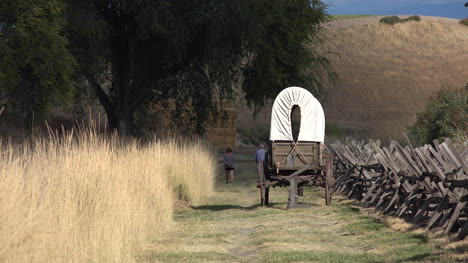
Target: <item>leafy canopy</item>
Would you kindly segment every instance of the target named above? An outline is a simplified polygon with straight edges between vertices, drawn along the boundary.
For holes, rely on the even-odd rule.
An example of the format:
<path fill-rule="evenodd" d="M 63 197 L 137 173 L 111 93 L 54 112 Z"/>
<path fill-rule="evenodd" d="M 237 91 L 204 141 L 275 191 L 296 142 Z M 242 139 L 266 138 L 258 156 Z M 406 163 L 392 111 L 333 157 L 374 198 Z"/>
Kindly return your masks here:
<path fill-rule="evenodd" d="M 71 48 L 79 63 L 81 71 L 96 90 L 108 116 L 113 115 L 113 122 L 132 122 L 134 112 L 142 109 L 149 103 L 160 103 L 175 102 L 174 114 L 183 115 L 185 111 L 195 111 L 196 132 L 202 133 L 210 112 L 216 111 L 216 102 L 225 98 L 232 98 L 236 87 L 240 87 L 250 105 L 256 107 L 261 106 L 285 87 L 293 85 L 304 86 L 319 96 L 324 95 L 322 83 L 323 69 L 330 69 L 330 63 L 326 58 L 318 56 L 312 45 L 304 45 L 308 42 L 320 44 L 321 23 L 329 19 L 325 12 L 325 5 L 317 0 L 151 0 L 124 1 L 68 0 L 67 16 L 69 21 L 68 36 L 71 41 Z"/>
<path fill-rule="evenodd" d="M 259 107 L 285 87 L 293 85 L 305 86 L 319 97 L 324 94 L 322 85 L 323 69 L 331 69 L 328 60 L 315 52 L 314 45 L 320 43 L 321 23 L 329 19 L 325 12 L 325 5 L 319 0 L 110 0 L 2 0 L 0 4 L 0 93 L 9 106 L 25 114 L 30 119 L 34 116 L 39 120 L 46 116 L 53 105 L 68 104 L 75 84 L 77 75 L 86 80 L 79 88 L 92 87 L 105 110 L 112 128 L 117 128 L 125 134 L 133 125 L 135 112 L 144 111 L 149 103 L 168 104 L 175 101 L 174 114 L 181 116 L 187 111 L 194 112 L 195 132 L 202 133 L 209 116 L 216 112 L 218 101 L 234 98 L 236 89 L 240 89 L 251 107 Z"/>
<path fill-rule="evenodd" d="M 445 89 L 440 91 L 436 96 L 429 100 L 425 111 L 417 115 L 417 120 L 415 124 L 409 128 L 410 133 L 415 140 L 420 144 L 430 144 L 436 139 L 440 139 L 444 137 L 449 137 L 461 142 L 465 141 L 468 136 L 468 83 L 466 86 L 460 89 Z"/>
<path fill-rule="evenodd" d="M 1 0 L 0 5 L 0 92 L 7 106 L 27 115 L 29 125 L 34 116 L 36 122 L 46 117 L 53 105 L 66 105 L 73 90 L 73 73 L 76 63 L 73 57 L 67 49 L 67 39 L 62 35 L 65 22 L 63 14 L 64 5 L 60 1 L 48 0 Z"/>

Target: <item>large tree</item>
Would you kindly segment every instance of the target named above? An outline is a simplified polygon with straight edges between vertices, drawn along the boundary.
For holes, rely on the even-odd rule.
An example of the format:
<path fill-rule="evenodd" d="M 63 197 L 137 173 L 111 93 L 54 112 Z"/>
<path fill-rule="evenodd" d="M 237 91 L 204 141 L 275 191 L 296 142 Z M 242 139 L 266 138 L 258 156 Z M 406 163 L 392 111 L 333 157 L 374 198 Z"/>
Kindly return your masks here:
<path fill-rule="evenodd" d="M 63 28 L 65 24 L 64 13 L 64 6 L 62 2 L 53 0 L 1 0 L 0 5 L 0 91 L 3 102 L 12 109 L 25 114 L 28 126 L 45 118 L 46 118 L 52 107 L 58 105 L 66 105 L 73 90 L 73 73 L 76 63 L 73 57 L 67 49 L 67 40 L 63 35 Z"/>
<path fill-rule="evenodd" d="M 118 129 L 121 134 L 127 134 L 131 131 L 135 111 L 147 101 L 167 101 L 171 99 L 180 105 L 190 105 L 196 113 L 199 133 L 203 131 L 204 123 L 216 100 L 231 96 L 234 82 L 240 81 L 246 98 L 251 105 L 260 106 L 287 85 L 301 85 L 317 92 L 322 91 L 321 84 L 322 69 L 329 67 L 328 60 L 319 56 L 304 44 L 308 41 L 317 42 L 322 23 L 327 20 L 324 3 L 317 0 L 121 0 L 68 0 L 69 37 L 72 44 L 72 50 L 79 62 L 81 71 L 95 91 L 107 114 L 110 127 Z"/>

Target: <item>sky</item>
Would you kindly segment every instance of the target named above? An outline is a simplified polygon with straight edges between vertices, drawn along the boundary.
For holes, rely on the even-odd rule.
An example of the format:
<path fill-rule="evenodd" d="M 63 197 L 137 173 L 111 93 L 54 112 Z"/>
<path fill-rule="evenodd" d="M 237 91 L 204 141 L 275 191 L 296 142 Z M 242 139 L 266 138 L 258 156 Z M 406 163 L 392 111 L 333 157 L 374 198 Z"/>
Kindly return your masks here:
<path fill-rule="evenodd" d="M 468 0 L 323 0 L 323 2 L 329 4 L 328 13 L 332 14 L 363 14 L 386 15 L 427 15 L 457 18 L 461 18 L 468 17 L 468 7 L 464 7 L 464 5 Z"/>

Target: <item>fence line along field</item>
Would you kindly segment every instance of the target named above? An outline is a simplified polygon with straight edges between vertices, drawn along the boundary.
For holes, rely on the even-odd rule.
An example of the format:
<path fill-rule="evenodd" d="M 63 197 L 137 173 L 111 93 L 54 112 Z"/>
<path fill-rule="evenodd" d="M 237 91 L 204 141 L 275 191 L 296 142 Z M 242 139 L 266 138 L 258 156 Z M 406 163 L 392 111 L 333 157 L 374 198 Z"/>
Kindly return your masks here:
<path fill-rule="evenodd" d="M 434 140 L 434 147 L 427 145 L 423 147 L 414 148 L 410 146 L 402 147 L 398 142 L 394 141 L 387 147 L 381 147 L 380 142 L 371 142 L 367 144 L 353 141 L 345 146 L 339 142 L 332 144 L 331 148 L 336 155 L 336 174 L 337 182 L 335 189 L 339 193 L 358 200 L 363 204 L 373 206 L 387 214 L 408 219 L 413 223 L 422 224 L 426 229 L 441 228 L 445 234 L 455 232 L 461 240 L 468 235 L 468 209 L 466 205 L 468 197 L 468 140 L 457 149 L 448 138 L 442 143 Z"/>
<path fill-rule="evenodd" d="M 154 142 L 141 146 L 134 141 L 123 143 L 115 137 L 102 137 L 91 131 L 83 131 L 78 135 L 70 133 L 60 138 L 40 139 L 20 145 L 13 145 L 1 141 L 0 177 L 0 262 L 131 262 L 142 245 L 150 238 L 155 238 L 165 229 L 172 225 L 172 215 L 174 207 L 180 199 L 195 205 L 206 195 L 211 193 L 215 166 L 210 153 L 199 143 Z"/>

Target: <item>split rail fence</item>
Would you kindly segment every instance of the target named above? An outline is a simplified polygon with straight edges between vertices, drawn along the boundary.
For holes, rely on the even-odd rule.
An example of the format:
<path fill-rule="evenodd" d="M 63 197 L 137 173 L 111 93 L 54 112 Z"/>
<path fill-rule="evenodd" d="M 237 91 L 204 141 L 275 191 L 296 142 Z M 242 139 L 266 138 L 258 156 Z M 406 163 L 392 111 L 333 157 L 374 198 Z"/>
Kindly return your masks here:
<path fill-rule="evenodd" d="M 461 240 L 468 235 L 468 141 L 456 149 L 451 140 L 447 139 L 441 143 L 434 141 L 435 146 L 427 145 L 417 148 L 410 146 L 402 146 L 394 140 L 388 147 L 383 147 L 379 141 L 370 141 L 369 143 L 353 141 L 346 145 L 336 142 L 330 146 L 335 156 L 335 171 L 334 175 L 336 180 L 334 191 L 351 198 L 358 199 L 363 205 L 374 206 L 376 210 L 381 210 L 386 214 L 404 218 L 429 229 L 442 228 L 445 235 L 453 231 Z"/>

